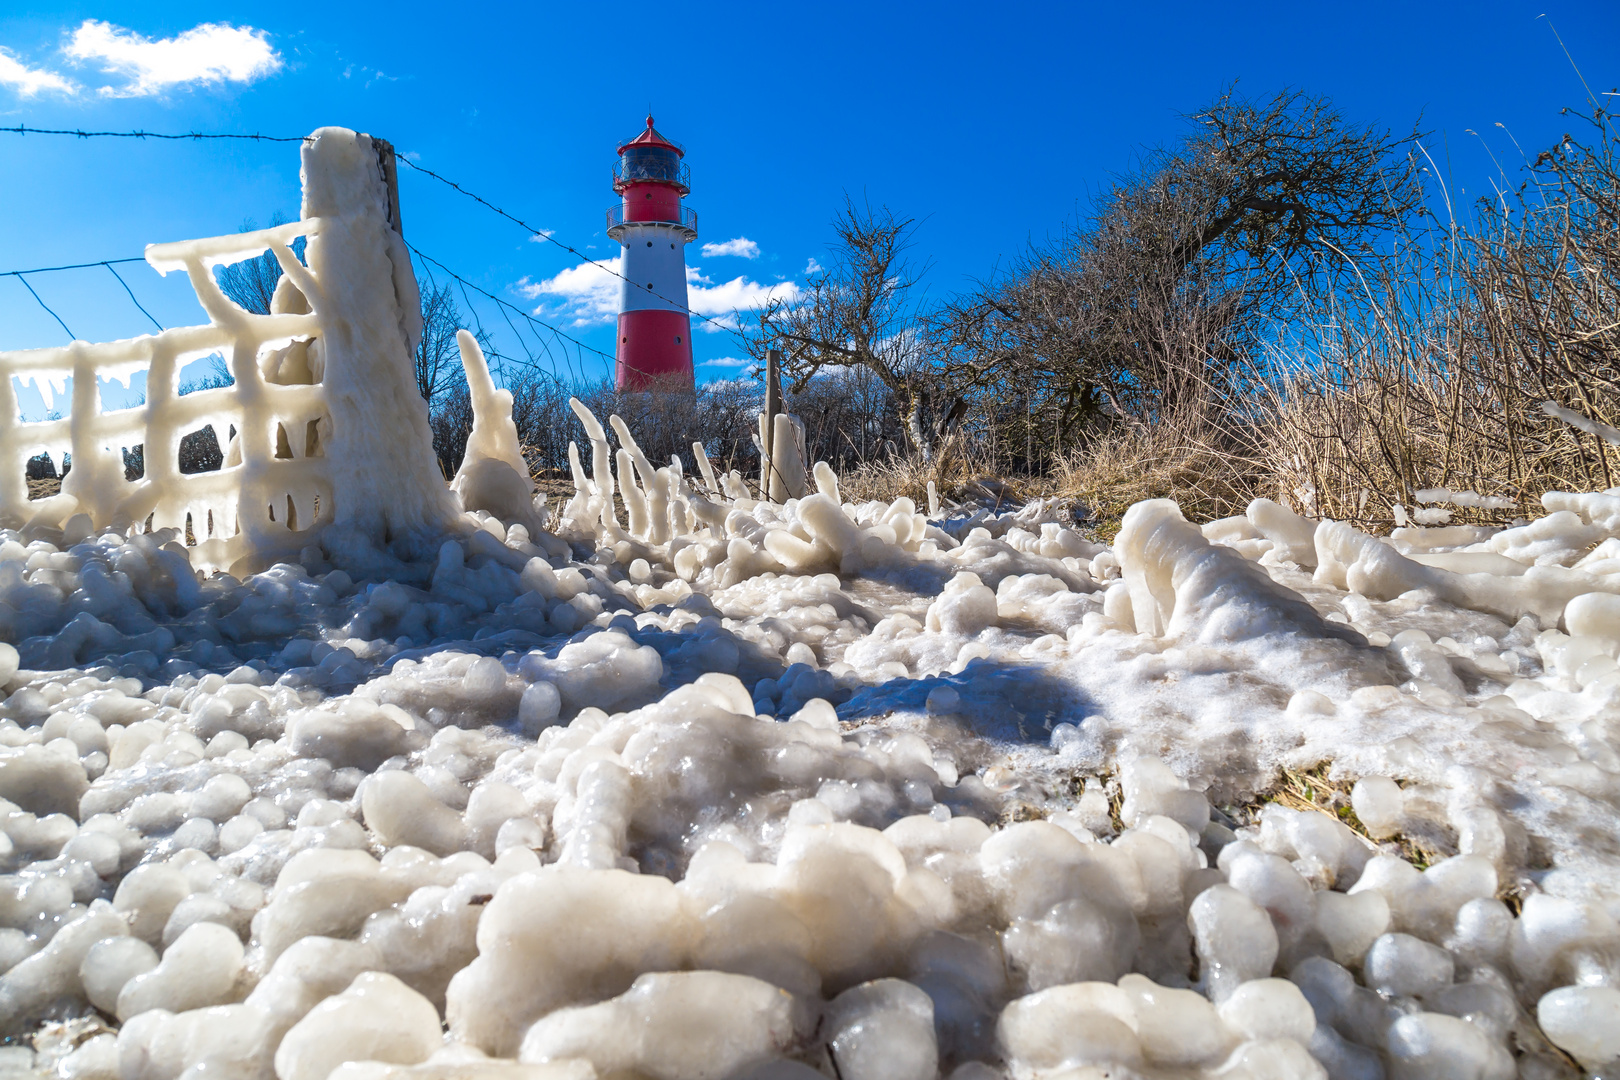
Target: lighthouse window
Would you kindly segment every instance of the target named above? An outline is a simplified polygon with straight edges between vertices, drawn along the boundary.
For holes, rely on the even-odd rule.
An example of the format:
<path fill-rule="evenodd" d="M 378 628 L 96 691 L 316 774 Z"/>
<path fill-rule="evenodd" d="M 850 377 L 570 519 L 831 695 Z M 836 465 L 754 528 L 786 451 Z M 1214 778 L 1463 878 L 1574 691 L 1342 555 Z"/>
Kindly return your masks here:
<path fill-rule="evenodd" d="M 647 245 L 649 247 L 653 246 L 652 242 L 648 240 Z"/>
<path fill-rule="evenodd" d="M 675 246 L 673 243 L 670 243 L 670 248 L 674 250 Z"/>
<path fill-rule="evenodd" d="M 680 158 L 676 152 L 664 147 L 648 146 L 628 147 L 621 156 L 620 173 L 625 180 L 646 180 L 678 182 L 680 178 Z"/>
<path fill-rule="evenodd" d="M 678 344 L 682 343 L 682 338 L 679 336 L 675 336 L 675 343 Z"/>

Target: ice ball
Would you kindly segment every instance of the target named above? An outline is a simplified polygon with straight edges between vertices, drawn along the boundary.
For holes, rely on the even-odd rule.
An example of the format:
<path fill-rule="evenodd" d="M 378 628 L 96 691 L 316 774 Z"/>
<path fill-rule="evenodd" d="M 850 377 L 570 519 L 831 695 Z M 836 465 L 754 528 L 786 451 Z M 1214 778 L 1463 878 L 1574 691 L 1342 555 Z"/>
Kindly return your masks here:
<path fill-rule="evenodd" d="M 655 1080 L 703 1080 L 730 1076 L 744 1068 L 780 1056 L 793 1045 L 792 998 L 787 992 L 752 977 L 711 971 L 646 974 L 638 978 L 624 994 L 595 1005 L 559 1009 L 529 1027 L 518 1057 L 526 1064 L 580 1058 L 591 1061 L 602 1075 L 636 1074 Z"/>
<path fill-rule="evenodd" d="M 1433 993 L 1453 982 L 1454 959 L 1446 950 L 1406 934 L 1394 933 L 1380 936 L 1368 950 L 1364 965 L 1367 982 L 1374 988 L 1396 996 L 1422 997 Z"/>
<path fill-rule="evenodd" d="M 928 994 L 905 980 L 888 978 L 861 984 L 837 996 L 829 1005 L 821 1023 L 839 1075 L 846 1080 L 933 1080 L 938 1071 L 938 1054 L 935 1032 L 933 1003 Z"/>
<path fill-rule="evenodd" d="M 97 942 L 91 946 L 79 968 L 80 981 L 91 1004 L 104 1013 L 116 1014 L 119 993 L 129 981 L 156 968 L 159 963 L 158 955 L 151 945 L 136 937 L 113 937 Z"/>
<path fill-rule="evenodd" d="M 1594 1070 L 1620 1059 L 1620 989 L 1607 986 L 1568 986 L 1548 992 L 1537 1004 L 1537 1019 L 1543 1031 L 1552 1042 L 1568 1052 L 1589 1069 Z"/>
<path fill-rule="evenodd" d="M 394 976 L 378 972 L 366 972 L 356 977 L 347 990 L 320 1003 L 289 1030 L 276 1051 L 274 1062 L 278 1080 L 325 1080 L 335 1067 L 347 1061 L 379 1061 L 410 1065 L 426 1060 L 442 1043 L 439 1016 L 432 1003 Z"/>

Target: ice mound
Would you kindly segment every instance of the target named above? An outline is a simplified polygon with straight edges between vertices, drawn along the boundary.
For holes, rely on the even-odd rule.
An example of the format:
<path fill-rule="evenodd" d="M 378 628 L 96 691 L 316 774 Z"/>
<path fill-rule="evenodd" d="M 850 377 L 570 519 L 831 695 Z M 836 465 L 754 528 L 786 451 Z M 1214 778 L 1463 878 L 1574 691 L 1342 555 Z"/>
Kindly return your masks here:
<path fill-rule="evenodd" d="M 470 338 L 460 340 L 477 418 L 465 466 L 451 487 L 436 478 L 405 372 L 415 292 L 369 139 L 325 128 L 306 152 L 306 220 L 263 233 L 154 248 L 154 264 L 190 270 L 271 249 L 288 275 L 270 317 L 247 317 L 210 292 L 198 347 L 231 341 L 241 395 L 199 398 L 179 417 L 160 362 L 175 338 L 0 356 L 0 372 L 59 382 L 66 363 L 152 363 L 154 398 L 139 416 L 153 473 L 129 488 L 76 423 L 5 436 L 13 464 L 39 438 L 77 461 L 64 497 L 30 505 L 0 484 L 0 1017 L 9 1063 L 73 1080 L 480 1080 L 914 1078 L 1572 1077 L 1620 1068 L 1620 848 L 1620 492 L 1548 494 L 1543 517 L 1511 527 L 1403 527 L 1386 539 L 1259 499 L 1243 515 L 1195 527 L 1167 500 L 1133 506 L 1112 547 L 1082 537 L 1061 503 L 995 510 L 845 499 L 832 469 L 806 460 L 792 416 L 760 432 L 771 453 L 769 499 L 702 453 L 654 466 L 625 422 L 573 404 L 590 446 L 570 449 L 575 493 L 556 514 L 533 496 L 504 398 Z M 156 448 L 187 424 L 258 417 L 217 477 L 169 483 Z M 402 433 L 404 469 L 373 452 L 376 430 Z M 286 246 L 309 236 L 307 267 Z"/>
<path fill-rule="evenodd" d="M 495 387 L 481 349 L 471 333 L 459 329 L 457 339 L 474 416 L 461 467 L 450 485 L 465 511 L 487 513 L 504 522 L 524 527 L 533 535 L 543 530 L 544 512 L 534 501 L 534 485 L 521 452 L 513 416 L 511 392 Z"/>

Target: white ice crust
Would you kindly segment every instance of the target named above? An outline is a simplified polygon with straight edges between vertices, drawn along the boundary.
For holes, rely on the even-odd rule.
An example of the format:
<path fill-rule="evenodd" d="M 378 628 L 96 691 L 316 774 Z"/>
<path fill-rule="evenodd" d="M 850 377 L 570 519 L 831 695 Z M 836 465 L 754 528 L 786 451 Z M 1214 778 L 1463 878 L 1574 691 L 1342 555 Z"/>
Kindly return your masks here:
<path fill-rule="evenodd" d="M 404 365 L 415 284 L 387 226 L 369 139 L 325 128 L 305 156 L 306 220 L 261 234 L 152 249 L 154 265 L 184 267 L 205 291 L 208 264 L 273 249 L 315 312 L 279 314 L 277 373 L 324 354 L 322 377 L 219 401 L 282 424 L 280 388 L 314 396 L 332 516 L 287 539 L 249 528 L 195 545 L 125 488 L 94 486 L 94 437 L 61 429 L 87 479 L 47 506 L 14 504 L 0 547 L 0 1034 L 31 1040 L 8 1063 L 73 1080 L 401 1080 L 1149 1078 L 1573 1077 L 1615 1068 L 1620 1021 L 1620 491 L 1547 495 L 1544 517 L 1507 529 L 1405 527 L 1386 539 L 1259 499 L 1244 515 L 1196 527 L 1167 500 L 1133 506 L 1111 547 L 1086 539 L 1059 505 L 1032 503 L 1014 513 L 844 500 L 831 468 L 806 465 L 791 416 L 774 425 L 772 500 L 703 456 L 654 467 L 625 423 L 573 405 L 591 442 L 560 513 L 533 496 L 504 397 L 470 336 L 460 340 L 476 417 L 466 465 L 450 487 L 398 444 L 427 438 L 415 390 L 358 373 Z M 1316 770 L 1351 794 L 1341 812 L 1253 798 Z M 209 309 L 247 364 L 261 371 L 272 324 Z M 390 433 L 386 486 L 363 444 L 368 415 Z M 35 436 L 15 421 L 0 437 L 16 469 Z M 108 345 L 30 362 L 49 378 Z M 228 490 L 259 492 L 244 465 Z M 286 245 L 310 236 L 307 269 Z"/>
<path fill-rule="evenodd" d="M 109 526 L 190 529 L 199 543 L 194 560 L 199 567 L 259 567 L 275 556 L 296 555 L 322 525 L 374 544 L 408 545 L 421 534 L 442 532 L 457 513 L 432 454 L 426 411 L 411 374 L 410 354 L 421 331 L 417 288 L 403 241 L 388 223 L 388 197 L 375 144 L 369 137 L 339 128 L 321 128 L 302 144 L 304 195 L 301 220 L 247 234 L 149 246 L 148 262 L 161 272 L 184 270 L 210 322 L 111 343 L 0 353 L 0 520 L 9 525 L 66 528 L 75 534 Z M 269 252 L 284 270 L 268 316 L 246 312 L 223 295 L 212 268 Z M 25 460 L 41 452 L 72 460 L 58 495 L 30 503 L 22 477 Z M 48 400 L 72 383 L 69 415 L 60 420 L 21 422 L 14 381 L 34 381 Z M 178 467 L 181 437 L 211 426 L 226 457 L 223 469 L 183 475 Z M 179 395 L 178 374 L 184 363 L 211 354 L 225 356 L 235 385 Z M 135 408 L 103 412 L 99 379 L 127 380 L 138 369 L 147 373 L 146 402 Z M 124 451 L 142 448 L 143 476 L 126 481 Z M 307 240 L 302 262 L 290 247 L 300 235 Z"/>

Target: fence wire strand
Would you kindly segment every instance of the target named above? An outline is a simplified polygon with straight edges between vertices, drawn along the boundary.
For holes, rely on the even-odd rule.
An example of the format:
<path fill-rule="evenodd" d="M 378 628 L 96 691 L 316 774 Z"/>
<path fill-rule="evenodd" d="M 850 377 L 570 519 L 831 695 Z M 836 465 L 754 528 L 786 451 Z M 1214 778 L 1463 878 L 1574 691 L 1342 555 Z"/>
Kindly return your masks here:
<path fill-rule="evenodd" d="M 16 277 L 45 311 L 57 322 L 68 335 L 71 341 L 78 340 L 76 336 L 58 314 L 47 305 L 39 296 L 22 272 L 14 272 L 12 276 Z"/>
<path fill-rule="evenodd" d="M 118 281 L 134 304 L 147 318 L 159 332 L 163 331 L 164 327 L 138 300 L 128 284 L 110 263 L 103 263 L 106 267 Z"/>
<path fill-rule="evenodd" d="M 583 351 L 592 353 L 612 363 L 615 357 L 589 345 L 471 282 L 448 267 L 407 242 L 406 246 L 414 255 L 456 281 L 465 289 L 471 289 L 503 308 L 516 314 L 534 326 L 541 327 Z"/>
<path fill-rule="evenodd" d="M 312 136 L 280 137 L 251 133 L 160 133 L 141 130 L 131 131 L 88 131 L 80 129 L 47 129 L 19 125 L 0 128 L 0 133 L 52 135 L 63 135 L 86 139 L 96 137 L 172 140 L 246 140 L 279 143 L 300 142 L 309 141 Z"/>

